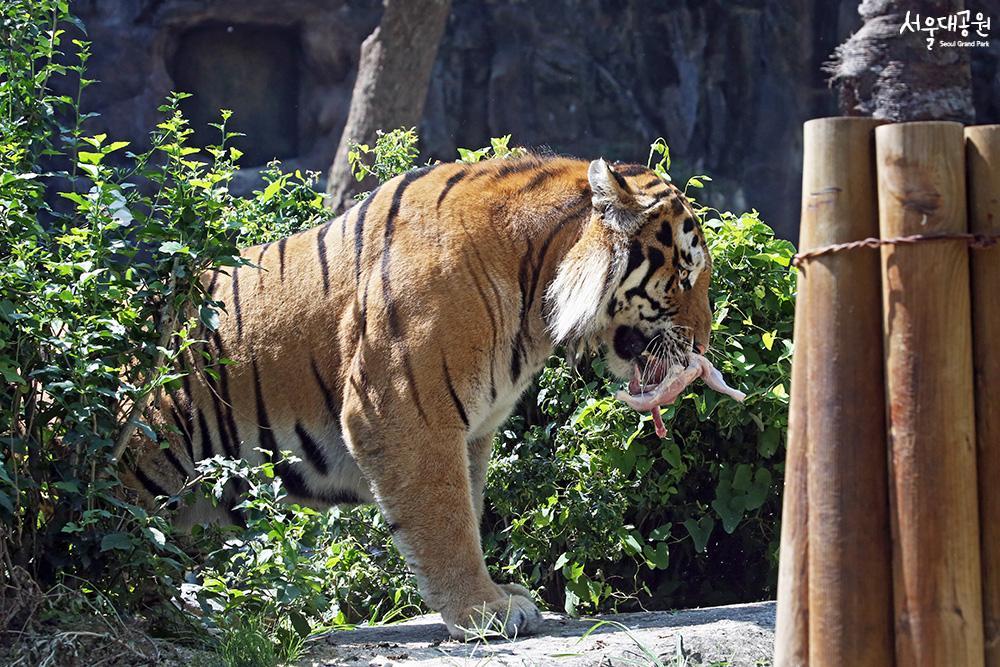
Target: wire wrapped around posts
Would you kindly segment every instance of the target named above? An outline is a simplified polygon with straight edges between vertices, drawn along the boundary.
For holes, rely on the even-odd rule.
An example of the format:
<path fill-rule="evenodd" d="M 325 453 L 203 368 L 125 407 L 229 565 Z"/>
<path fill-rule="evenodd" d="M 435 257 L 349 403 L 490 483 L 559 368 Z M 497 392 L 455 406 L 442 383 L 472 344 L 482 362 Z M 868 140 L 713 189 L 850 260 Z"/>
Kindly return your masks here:
<path fill-rule="evenodd" d="M 824 256 L 845 251 L 867 248 L 874 249 L 885 246 L 908 245 L 926 242 L 957 240 L 966 242 L 969 247 L 976 249 L 993 247 L 1000 239 L 1000 233 L 937 233 L 935 234 L 917 234 L 885 239 L 872 237 L 850 242 L 826 245 L 806 252 L 801 252 L 794 255 L 791 262 L 793 266 L 802 267 L 810 260 Z"/>

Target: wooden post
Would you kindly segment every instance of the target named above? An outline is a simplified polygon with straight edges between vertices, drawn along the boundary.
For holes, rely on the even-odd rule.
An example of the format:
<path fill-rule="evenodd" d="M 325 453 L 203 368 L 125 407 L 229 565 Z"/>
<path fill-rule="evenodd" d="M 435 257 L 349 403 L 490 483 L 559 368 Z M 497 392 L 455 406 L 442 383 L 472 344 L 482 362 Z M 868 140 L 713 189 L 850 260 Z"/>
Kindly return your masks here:
<path fill-rule="evenodd" d="M 807 323 L 804 313 L 809 281 L 801 270 L 797 277 L 797 291 L 793 337 L 794 351 L 792 362 L 790 406 L 788 423 L 779 561 L 774 662 L 774 667 L 805 667 L 808 663 L 808 533 L 806 440 L 807 426 L 806 384 L 805 379 L 808 351 Z M 812 248 L 807 225 L 800 227 L 800 250 L 804 251 Z M 807 205 L 803 201 L 803 219 Z"/>
<path fill-rule="evenodd" d="M 975 250 L 971 254 L 972 314 L 975 381 L 976 429 L 978 461 L 985 655 L 987 667 L 1000 667 L 1000 485 L 1000 347 L 1000 308 L 997 301 L 997 290 L 1000 285 L 1000 245 L 991 248 Z M 970 232 L 986 234 L 1000 234 L 1000 124 L 965 128 Z"/>
<path fill-rule="evenodd" d="M 883 373 L 880 269 L 878 253 L 866 249 L 817 256 L 804 266 L 809 286 L 805 315 L 809 334 L 806 385 L 807 398 L 809 651 L 809 667 L 885 667 L 893 663 L 891 550 L 889 538 L 889 509 Z M 878 235 L 875 171 L 874 131 L 879 122 L 870 118 L 822 118 L 805 123 L 804 196 L 803 230 L 808 226 L 810 242 L 818 246 L 848 242 Z"/>
<path fill-rule="evenodd" d="M 886 382 L 891 454 L 891 518 L 894 542 L 893 556 L 896 662 L 900 666 L 982 665 L 984 659 L 973 399 L 968 247 L 960 240 L 882 247 Z M 965 174 L 963 127 L 956 122 L 914 122 L 877 127 L 876 138 L 880 222 L 882 238 L 929 233 L 966 231 Z"/>

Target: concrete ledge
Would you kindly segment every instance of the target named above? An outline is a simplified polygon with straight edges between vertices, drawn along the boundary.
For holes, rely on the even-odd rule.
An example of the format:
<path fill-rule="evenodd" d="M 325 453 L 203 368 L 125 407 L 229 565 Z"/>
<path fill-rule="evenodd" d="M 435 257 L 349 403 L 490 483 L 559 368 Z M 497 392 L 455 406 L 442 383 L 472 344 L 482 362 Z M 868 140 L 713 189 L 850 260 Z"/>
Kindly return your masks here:
<path fill-rule="evenodd" d="M 574 620 L 557 614 L 546 614 L 540 634 L 513 640 L 464 643 L 450 640 L 439 615 L 427 615 L 397 625 L 366 627 L 334 633 L 314 644 L 308 658 L 299 663 L 301 667 L 326 667 L 336 665 L 365 665 L 382 666 L 399 664 L 492 665 L 646 665 L 736 667 L 758 667 L 770 665 L 773 650 L 775 609 L 774 602 L 757 603 L 678 611 L 623 614 Z M 607 622 L 587 634 L 600 621 Z"/>

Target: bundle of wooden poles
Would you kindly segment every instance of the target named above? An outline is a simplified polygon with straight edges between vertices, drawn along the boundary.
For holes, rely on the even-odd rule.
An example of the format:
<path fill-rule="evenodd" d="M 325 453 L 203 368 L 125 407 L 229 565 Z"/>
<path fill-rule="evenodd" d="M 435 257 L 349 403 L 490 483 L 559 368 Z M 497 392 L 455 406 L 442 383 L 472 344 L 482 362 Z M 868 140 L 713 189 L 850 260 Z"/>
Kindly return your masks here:
<path fill-rule="evenodd" d="M 825 118 L 805 123 L 800 263 L 780 556 L 775 667 L 1000 666 L 1000 245 L 985 247 L 1000 231 L 1000 125 L 967 127 L 949 122 L 882 123 L 865 118 Z M 843 248 L 839 245 L 878 236 L 885 245 Z"/>

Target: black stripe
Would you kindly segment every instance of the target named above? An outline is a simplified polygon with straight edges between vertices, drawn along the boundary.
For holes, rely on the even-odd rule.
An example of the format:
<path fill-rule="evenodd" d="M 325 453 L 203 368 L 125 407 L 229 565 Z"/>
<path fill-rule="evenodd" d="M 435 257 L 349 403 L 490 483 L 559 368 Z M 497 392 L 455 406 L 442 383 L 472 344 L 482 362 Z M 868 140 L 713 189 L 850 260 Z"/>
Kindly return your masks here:
<path fill-rule="evenodd" d="M 511 175 L 535 169 L 542 165 L 543 161 L 534 156 L 524 157 L 526 158 L 512 159 L 507 159 L 500 161 L 503 163 L 496 172 L 495 176 L 495 180 L 501 179 Z"/>
<path fill-rule="evenodd" d="M 360 206 L 355 223 L 354 232 L 355 261 L 356 290 L 360 284 L 361 270 L 361 259 L 364 242 L 364 227 L 368 208 L 374 200 L 378 189 L 370 193 Z"/>
<path fill-rule="evenodd" d="M 327 250 L 325 240 L 327 234 L 332 223 L 331 221 L 320 227 L 317 236 L 317 245 L 318 257 L 322 276 L 324 296 L 329 296 L 329 269 L 327 261 Z"/>
<path fill-rule="evenodd" d="M 645 259 L 641 243 L 637 240 L 633 240 L 630 245 L 627 263 L 623 276 L 623 277 L 627 277 L 640 266 Z"/>
<path fill-rule="evenodd" d="M 337 491 L 328 491 L 319 495 L 319 499 L 323 502 L 333 505 L 357 505 L 362 503 L 361 498 L 354 492 L 347 490 L 339 490 Z"/>
<path fill-rule="evenodd" d="M 534 247 L 530 238 L 527 242 L 527 249 L 521 259 L 518 275 L 520 298 L 519 326 L 512 341 L 510 367 L 512 384 L 516 384 L 521 372 L 524 343 L 523 337 L 527 329 L 526 325 L 528 310 L 528 290 L 529 274 L 534 273 L 533 266 Z"/>
<path fill-rule="evenodd" d="M 174 422 L 180 432 L 184 442 L 187 453 L 192 462 L 195 460 L 193 445 L 193 425 L 190 424 L 190 416 L 186 419 L 181 416 L 176 407 L 178 404 L 175 398 L 171 394 L 171 399 L 173 403 L 171 407 L 171 415 Z"/>
<path fill-rule="evenodd" d="M 491 402 L 495 401 L 497 395 L 495 377 L 496 354 L 499 348 L 498 343 L 500 332 L 504 327 L 503 316 L 503 306 L 504 302 L 500 295 L 500 291 L 489 272 L 483 259 L 465 224 L 464 218 L 459 210 L 458 221 L 470 243 L 468 244 L 480 265 L 481 269 L 481 274 L 485 276 L 490 286 L 496 300 L 497 316 L 497 323 L 492 320 L 493 311 L 483 296 L 484 304 L 494 326 L 495 335 L 490 353 Z M 479 288 L 476 271 L 469 271 Z"/>
<path fill-rule="evenodd" d="M 614 262 L 612 262 L 605 267 L 604 272 L 605 272 L 601 294 L 601 301 L 612 291 L 613 286 L 612 282 L 615 276 L 615 274 L 612 269 Z"/>
<path fill-rule="evenodd" d="M 533 304 L 538 284 L 548 250 L 555 237 L 565 228 L 567 224 L 580 216 L 590 205 L 589 198 L 586 193 L 580 193 L 576 199 L 565 203 L 557 208 L 557 213 L 567 212 L 555 226 L 543 242 L 539 252 L 538 260 L 535 264 L 528 294 L 528 311 Z"/>
<path fill-rule="evenodd" d="M 528 288 L 529 274 L 533 273 L 533 263 L 534 247 L 530 238 L 527 242 L 527 249 L 521 259 L 519 269 L 518 278 L 520 293 L 520 307 L 519 320 L 523 330 L 528 310 Z"/>
<path fill-rule="evenodd" d="M 491 325 L 491 354 L 490 373 L 491 401 L 495 400 L 496 396 L 494 360 L 495 351 L 498 346 L 499 331 L 497 327 L 497 322 L 484 290 L 478 278 L 476 271 L 470 270 L 469 273 L 474 283 L 476 290 L 479 295 Z"/>
<path fill-rule="evenodd" d="M 307 459 L 322 475 L 328 474 L 329 469 L 324 452 L 320 448 L 315 441 L 301 424 L 297 421 L 294 429 Z"/>
<path fill-rule="evenodd" d="M 239 289 L 239 269 L 234 267 L 232 275 L 232 284 L 234 308 L 237 328 L 237 340 L 241 340 L 242 336 L 242 317 L 240 296 Z"/>
<path fill-rule="evenodd" d="M 256 418 L 258 429 L 258 443 L 272 454 L 272 461 L 280 461 L 280 452 L 270 423 L 262 393 L 259 371 L 256 359 L 253 359 L 252 364 L 256 409 Z M 302 476 L 296 471 L 292 469 L 288 461 L 282 461 L 275 465 L 275 472 L 281 479 L 285 487 L 290 494 L 305 499 L 310 499 L 311 495 Z"/>
<path fill-rule="evenodd" d="M 249 490 L 249 485 L 246 480 L 237 477 L 230 480 L 225 489 L 222 503 L 225 507 L 227 514 L 234 525 L 244 528 L 248 527 L 247 526 L 245 513 L 243 509 L 237 509 L 236 506 L 240 504 L 243 498 Z"/>
<path fill-rule="evenodd" d="M 137 479 L 143 486 L 148 493 L 155 498 L 161 496 L 165 496 L 169 497 L 171 495 L 166 490 L 150 477 L 137 465 L 134 470 L 134 474 Z"/>
<path fill-rule="evenodd" d="M 660 269 L 665 263 L 665 258 L 662 252 L 654 247 L 649 247 L 647 255 L 649 265 L 645 275 L 637 286 L 625 292 L 625 298 L 630 299 L 636 296 L 641 296 L 645 298 L 649 298 L 646 292 L 646 287 L 656 271 Z"/>
<path fill-rule="evenodd" d="M 219 387 L 219 393 L 221 393 L 221 399 L 213 394 L 213 403 L 215 404 L 221 441 L 224 449 L 228 456 L 232 458 L 239 458 L 240 452 L 240 444 L 238 432 L 233 412 L 232 401 L 229 390 L 227 365 L 219 363 L 217 370 L 220 378 Z M 225 357 L 219 333 L 215 331 L 213 338 L 219 360 Z M 225 414 L 225 423 L 221 421 L 220 413 Z M 221 400 L 224 410 L 220 409 L 217 402 Z"/>
<path fill-rule="evenodd" d="M 214 456 L 214 450 L 208 425 L 203 412 L 199 410 L 198 417 L 198 424 L 202 439 L 202 444 L 201 459 L 210 458 Z M 219 426 L 221 431 L 222 425 L 220 421 Z"/>
<path fill-rule="evenodd" d="M 444 187 L 438 197 L 436 207 L 439 211 L 443 201 L 452 188 L 468 174 L 467 170 L 463 169 L 450 177 L 446 182 Z"/>
<path fill-rule="evenodd" d="M 669 219 L 664 219 L 659 230 L 656 233 L 656 239 L 665 246 L 669 247 L 673 245 L 673 234 L 672 225 Z"/>
<path fill-rule="evenodd" d="M 214 296 L 214 292 L 217 282 L 219 276 L 221 271 L 217 270 L 212 273 L 212 276 L 208 286 L 207 287 L 206 292 L 208 296 Z"/>
<path fill-rule="evenodd" d="M 338 407 L 332 390 L 324 381 L 316 364 L 315 359 L 311 359 L 310 362 L 313 376 L 322 393 L 327 411 L 331 416 L 333 421 L 339 426 L 340 416 L 340 411 Z"/>
<path fill-rule="evenodd" d="M 171 449 L 168 448 L 163 451 L 165 456 L 168 461 L 181 476 L 182 480 L 186 480 L 189 476 L 189 472 Z"/>
<path fill-rule="evenodd" d="M 623 165 L 617 165 L 613 168 L 614 173 L 619 173 L 624 176 L 634 176 L 647 173 L 653 173 L 651 169 L 642 165 L 636 164 L 627 164 Z"/>
<path fill-rule="evenodd" d="M 390 336 L 397 341 L 401 340 L 403 334 L 391 289 L 390 266 L 391 248 L 397 219 L 403 195 L 410 184 L 430 172 L 433 167 L 425 167 L 405 173 L 393 193 L 391 205 L 385 223 L 385 229 L 381 271 L 383 298 L 385 303 L 387 324 Z M 403 365 L 406 378 L 417 409 L 424 422 L 429 424 L 429 420 L 423 407 L 417 387 L 410 358 L 403 345 Z"/>
<path fill-rule="evenodd" d="M 288 238 L 287 237 L 282 239 L 278 242 L 279 258 L 279 274 L 280 280 L 284 281 L 285 271 L 285 249 Z"/>
<path fill-rule="evenodd" d="M 512 384 L 516 385 L 521 373 L 521 351 L 522 343 L 519 331 L 513 342 L 512 347 L 510 369 Z"/>
<path fill-rule="evenodd" d="M 623 176 L 616 170 L 612 169 L 611 173 L 620 188 L 628 193 L 630 190 L 628 184 Z"/>
<path fill-rule="evenodd" d="M 545 167 L 536 174 L 521 190 L 522 193 L 530 192 L 542 186 L 552 179 L 565 173 L 567 169 L 564 167 L 557 168 Z"/>
<path fill-rule="evenodd" d="M 246 519 L 243 512 L 234 508 L 237 503 L 234 499 L 225 503 L 226 511 L 229 518 L 233 525 L 237 526 L 244 529 L 247 527 Z"/>
<path fill-rule="evenodd" d="M 174 425 L 177 429 L 185 443 L 185 448 L 189 455 L 193 459 L 193 448 L 191 443 L 192 433 L 188 426 L 189 419 L 183 418 L 178 410 L 179 403 L 175 394 L 171 392 L 169 395 L 171 402 L 170 415 Z"/>
<path fill-rule="evenodd" d="M 234 458 L 231 443 L 229 439 L 225 417 L 225 411 L 220 398 L 220 391 L 214 378 L 206 372 L 206 382 L 209 387 L 209 392 L 221 445 L 222 449 L 222 453 L 229 457 Z M 209 434 L 208 439 L 208 448 L 210 452 L 214 451 Z M 203 443 L 203 449 L 207 448 Z"/>
<path fill-rule="evenodd" d="M 465 427 L 469 428 L 469 422 L 467 413 L 463 404 L 459 397 L 455 388 L 442 349 L 442 367 L 448 390 L 454 405 Z"/>
<path fill-rule="evenodd" d="M 266 272 L 263 266 L 263 257 L 270 244 L 267 244 L 262 247 L 256 262 L 257 266 L 256 270 L 258 274 L 258 290 L 263 289 L 264 279 Z"/>

